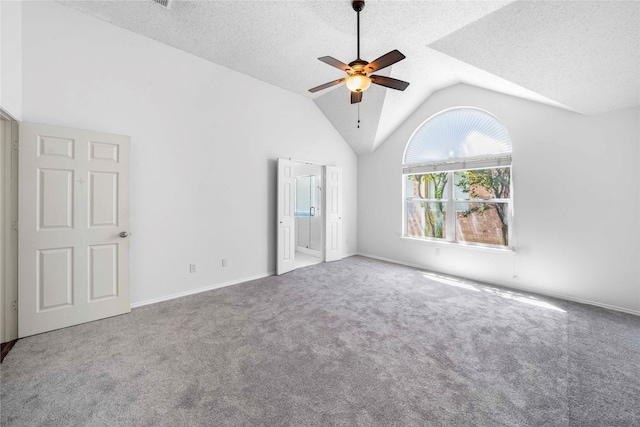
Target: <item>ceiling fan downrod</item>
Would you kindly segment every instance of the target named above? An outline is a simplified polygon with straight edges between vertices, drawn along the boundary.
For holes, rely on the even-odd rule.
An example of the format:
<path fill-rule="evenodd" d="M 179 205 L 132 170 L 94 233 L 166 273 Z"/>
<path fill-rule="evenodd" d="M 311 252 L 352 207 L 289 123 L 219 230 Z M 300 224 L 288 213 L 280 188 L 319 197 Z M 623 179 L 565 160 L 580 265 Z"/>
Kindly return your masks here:
<path fill-rule="evenodd" d="M 365 5 L 365 1 L 363 0 L 355 0 L 351 3 L 353 8 L 357 13 L 357 59 L 360 60 L 360 22 L 359 15 L 360 11 L 362 11 Z"/>
<path fill-rule="evenodd" d="M 355 70 L 357 74 L 362 74 L 368 62 L 361 59 L 360 54 L 360 23 L 359 14 L 364 8 L 365 4 L 365 0 L 354 0 L 352 3 L 352 7 L 357 13 L 357 59 L 348 64 Z"/>

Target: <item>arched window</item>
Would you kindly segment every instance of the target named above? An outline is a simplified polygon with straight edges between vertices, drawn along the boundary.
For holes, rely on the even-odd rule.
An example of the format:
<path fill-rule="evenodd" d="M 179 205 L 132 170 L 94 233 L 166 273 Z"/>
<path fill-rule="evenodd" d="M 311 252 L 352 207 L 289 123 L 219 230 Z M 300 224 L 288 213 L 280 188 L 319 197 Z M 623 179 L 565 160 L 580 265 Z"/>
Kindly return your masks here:
<path fill-rule="evenodd" d="M 404 222 L 403 233 L 405 237 L 483 245 L 509 247 L 512 240 L 510 226 L 512 210 L 511 161 L 512 144 L 507 130 L 497 118 L 483 110 L 467 107 L 447 109 L 429 118 L 414 132 L 405 149 L 403 169 L 404 179 Z"/>

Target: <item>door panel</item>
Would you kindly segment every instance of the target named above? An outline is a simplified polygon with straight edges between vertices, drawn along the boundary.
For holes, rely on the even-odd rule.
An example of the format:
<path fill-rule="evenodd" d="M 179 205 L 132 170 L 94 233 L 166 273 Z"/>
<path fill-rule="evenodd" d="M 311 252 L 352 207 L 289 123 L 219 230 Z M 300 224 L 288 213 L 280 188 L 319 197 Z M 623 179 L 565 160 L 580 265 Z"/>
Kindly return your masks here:
<path fill-rule="evenodd" d="M 19 302 L 19 338 L 30 335 L 125 313 L 130 311 L 129 284 L 129 238 L 120 238 L 120 232 L 129 230 L 129 137 L 35 124 L 21 123 L 20 128 L 19 187 L 19 276 L 18 280 Z"/>
<path fill-rule="evenodd" d="M 89 227 L 97 227 L 112 226 L 117 227 L 118 211 L 118 174 L 113 172 L 89 172 Z"/>
<path fill-rule="evenodd" d="M 107 244 L 105 245 L 93 245 L 88 247 L 89 252 L 88 257 L 89 285 L 89 301 L 93 302 L 100 299 L 118 296 L 118 283 L 117 279 L 118 263 L 118 245 L 114 244 Z"/>
<path fill-rule="evenodd" d="M 325 261 L 334 261 L 342 259 L 342 186 L 341 182 L 342 178 L 342 170 L 338 167 L 330 166 L 326 166 L 325 175 L 326 182 L 325 189 L 327 196 L 326 217 L 326 233 L 325 240 L 326 248 Z"/>
<path fill-rule="evenodd" d="M 99 142 L 91 141 L 90 144 L 90 160 L 103 160 L 115 162 L 118 162 L 118 156 L 119 148 L 118 144 L 103 143 Z"/>
<path fill-rule="evenodd" d="M 72 159 L 74 158 L 74 140 L 72 139 L 58 138 L 39 135 L 38 138 L 38 157 L 47 156 L 60 156 Z"/>
<path fill-rule="evenodd" d="M 294 162 L 289 160 L 282 159 L 278 159 L 277 207 L 278 209 L 277 222 L 277 266 L 276 270 L 278 275 L 291 271 L 295 268 L 295 218 L 294 214 L 295 202 L 295 189 Z"/>
<path fill-rule="evenodd" d="M 55 248 L 51 249 L 37 250 L 37 271 L 38 293 L 38 312 L 69 306 L 73 306 L 73 293 L 74 289 L 73 276 L 73 247 L 67 247 L 65 248 Z"/>
<path fill-rule="evenodd" d="M 38 180 L 37 193 L 38 203 L 37 207 L 38 213 L 38 230 L 67 229 L 73 229 L 73 208 L 74 196 L 73 192 L 74 170 L 56 169 L 38 169 Z"/>

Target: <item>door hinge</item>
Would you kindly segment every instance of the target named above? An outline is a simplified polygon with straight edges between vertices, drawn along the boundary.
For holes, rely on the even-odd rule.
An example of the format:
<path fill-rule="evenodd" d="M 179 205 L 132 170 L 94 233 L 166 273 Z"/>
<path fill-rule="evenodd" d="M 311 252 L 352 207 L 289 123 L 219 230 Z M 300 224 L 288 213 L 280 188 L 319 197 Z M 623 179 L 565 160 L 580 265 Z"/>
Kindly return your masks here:
<path fill-rule="evenodd" d="M 13 150 L 17 151 L 19 146 L 17 141 L 13 141 L 15 142 L 12 142 L 12 146 Z"/>
<path fill-rule="evenodd" d="M 17 311 L 17 301 L 12 301 L 12 309 L 15 311 Z"/>
<path fill-rule="evenodd" d="M 12 221 L 11 228 L 12 230 L 17 231 L 18 231 L 18 221 L 16 220 L 14 221 Z"/>

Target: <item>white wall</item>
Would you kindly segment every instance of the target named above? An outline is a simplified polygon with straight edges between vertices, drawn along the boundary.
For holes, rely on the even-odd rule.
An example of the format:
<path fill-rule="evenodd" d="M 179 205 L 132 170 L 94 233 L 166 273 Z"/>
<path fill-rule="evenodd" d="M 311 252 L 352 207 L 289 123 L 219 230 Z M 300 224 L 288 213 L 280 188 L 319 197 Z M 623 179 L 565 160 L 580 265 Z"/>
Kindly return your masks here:
<path fill-rule="evenodd" d="M 22 2 L 18 1 L 6 1 L 0 1 L 0 106 L 17 120 L 21 119 L 22 109 L 21 93 L 22 89 L 21 64 L 21 50 Z"/>
<path fill-rule="evenodd" d="M 27 3 L 23 5 L 23 121 L 89 129 L 131 136 L 132 302 L 137 303 L 213 285 L 267 274 L 275 270 L 276 158 L 291 157 L 341 166 L 345 173 L 345 227 L 346 253 L 355 253 L 357 160 L 354 153 L 310 100 L 82 14 L 57 3 Z M 198 263 L 198 273 L 189 274 L 189 263 Z M 229 259 L 229 267 L 221 268 L 222 257 Z"/>
<path fill-rule="evenodd" d="M 640 259 L 639 198 L 640 142 L 639 129 L 640 109 L 625 110 L 597 116 L 585 116 L 461 84 L 435 93 L 372 154 L 358 157 L 358 252 L 423 267 L 430 270 L 506 285 L 640 313 L 640 286 L 638 265 Z M 434 113 L 455 106 L 472 106 L 484 109 L 497 116 L 507 127 L 513 142 L 514 228 L 517 252 L 472 248 L 459 245 L 401 239 L 402 221 L 402 184 L 401 167 L 404 148 L 415 129 Z M 440 248 L 440 255 L 436 257 L 435 248 Z"/>

